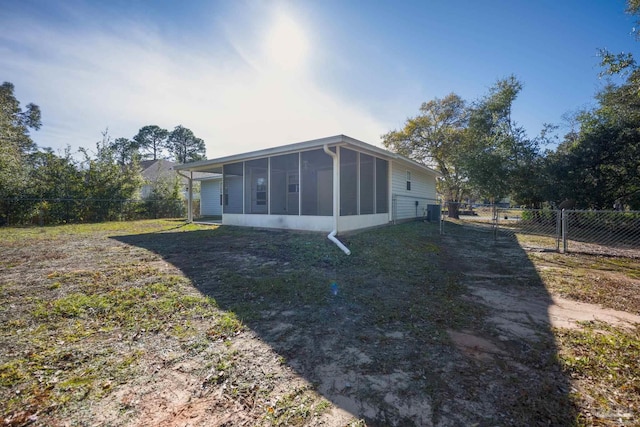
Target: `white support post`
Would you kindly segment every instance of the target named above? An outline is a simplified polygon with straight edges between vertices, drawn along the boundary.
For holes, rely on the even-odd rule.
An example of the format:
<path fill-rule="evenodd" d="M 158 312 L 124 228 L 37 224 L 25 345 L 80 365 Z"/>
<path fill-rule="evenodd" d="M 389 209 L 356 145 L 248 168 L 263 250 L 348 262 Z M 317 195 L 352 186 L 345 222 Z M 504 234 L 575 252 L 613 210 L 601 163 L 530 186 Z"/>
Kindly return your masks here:
<path fill-rule="evenodd" d="M 188 216 L 187 220 L 189 223 L 193 222 L 193 171 L 190 171 L 190 174 L 188 182 Z"/>

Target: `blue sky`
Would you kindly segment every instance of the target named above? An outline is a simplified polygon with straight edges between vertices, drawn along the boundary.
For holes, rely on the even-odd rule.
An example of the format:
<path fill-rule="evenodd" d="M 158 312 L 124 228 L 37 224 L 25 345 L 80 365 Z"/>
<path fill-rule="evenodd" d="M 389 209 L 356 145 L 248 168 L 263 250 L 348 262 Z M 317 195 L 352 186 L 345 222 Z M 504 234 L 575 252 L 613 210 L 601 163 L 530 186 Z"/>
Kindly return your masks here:
<path fill-rule="evenodd" d="M 637 52 L 639 44 L 631 33 L 635 20 L 624 13 L 624 0 L 555 0 L 347 1 L 343 0 L 255 1 L 43 1 L 3 0 L 0 16 L 0 80 L 13 82 L 20 102 L 40 104 L 43 114 L 43 128 L 32 136 L 40 146 L 61 150 L 68 144 L 74 152 L 80 147 L 93 148 L 107 126 L 112 137 L 132 137 L 143 125 L 154 124 L 170 129 L 181 123 L 206 141 L 209 158 L 343 133 L 379 146 L 382 133 L 401 127 L 407 117 L 417 114 L 420 103 L 455 92 L 470 102 L 482 96 L 496 80 L 514 73 L 525 85 L 514 107 L 514 118 L 533 138 L 545 122 L 563 126 L 563 114 L 593 105 L 593 96 L 606 82 L 599 75 L 597 48 L 607 48 L 614 52 Z"/>

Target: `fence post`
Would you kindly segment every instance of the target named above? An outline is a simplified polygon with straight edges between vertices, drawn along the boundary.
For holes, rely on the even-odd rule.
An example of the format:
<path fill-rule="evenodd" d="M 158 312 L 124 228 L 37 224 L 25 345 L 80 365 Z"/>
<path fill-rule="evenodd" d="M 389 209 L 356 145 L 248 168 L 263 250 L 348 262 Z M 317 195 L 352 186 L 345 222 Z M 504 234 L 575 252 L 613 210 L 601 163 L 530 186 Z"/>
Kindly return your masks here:
<path fill-rule="evenodd" d="M 560 242 L 562 238 L 561 234 L 562 232 L 562 223 L 561 221 L 562 213 L 560 210 L 556 210 L 556 252 L 560 252 Z"/>
<path fill-rule="evenodd" d="M 562 209 L 561 216 L 562 214 L 562 233 L 563 249 L 563 253 L 567 253 L 568 248 L 567 235 L 567 225 L 568 221 L 567 220 L 568 212 L 565 211 L 565 209 Z"/>
<path fill-rule="evenodd" d="M 493 228 L 494 240 L 497 240 L 498 222 L 498 209 L 496 204 L 492 204 L 492 216 Z"/>

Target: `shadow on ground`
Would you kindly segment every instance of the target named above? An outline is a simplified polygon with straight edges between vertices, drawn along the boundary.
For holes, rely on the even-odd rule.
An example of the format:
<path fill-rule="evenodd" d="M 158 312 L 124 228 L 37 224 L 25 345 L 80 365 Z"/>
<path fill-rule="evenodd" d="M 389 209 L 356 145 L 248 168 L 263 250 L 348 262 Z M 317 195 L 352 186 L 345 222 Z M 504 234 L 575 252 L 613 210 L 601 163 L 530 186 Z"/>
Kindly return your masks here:
<path fill-rule="evenodd" d="M 120 242 L 150 250 L 181 270 L 202 293 L 214 298 L 221 309 L 233 312 L 320 393 L 336 406 L 371 425 L 571 425 L 576 413 L 569 396 L 570 385 L 557 364 L 556 349 L 545 310 L 552 302 L 529 259 L 514 239 L 494 240 L 491 233 L 458 225 L 449 226 L 445 236 L 439 235 L 438 225 L 416 222 L 359 233 L 342 238 L 353 254 L 347 257 L 321 235 L 224 227 L 201 231 L 159 233 L 113 237 Z"/>

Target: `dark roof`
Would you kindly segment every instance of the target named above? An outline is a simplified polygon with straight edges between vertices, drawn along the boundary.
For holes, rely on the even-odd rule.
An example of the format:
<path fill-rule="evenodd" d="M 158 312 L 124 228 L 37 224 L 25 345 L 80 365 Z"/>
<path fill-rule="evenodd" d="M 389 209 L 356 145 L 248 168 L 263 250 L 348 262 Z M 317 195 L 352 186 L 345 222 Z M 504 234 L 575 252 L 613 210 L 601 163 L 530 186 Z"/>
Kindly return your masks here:
<path fill-rule="evenodd" d="M 175 176 L 176 172 L 173 168 L 176 163 L 168 160 L 162 159 L 156 160 L 145 160 L 140 162 L 141 169 L 142 169 L 141 173 L 143 177 L 146 181 L 155 181 L 160 178 L 165 177 L 171 177 Z"/>

